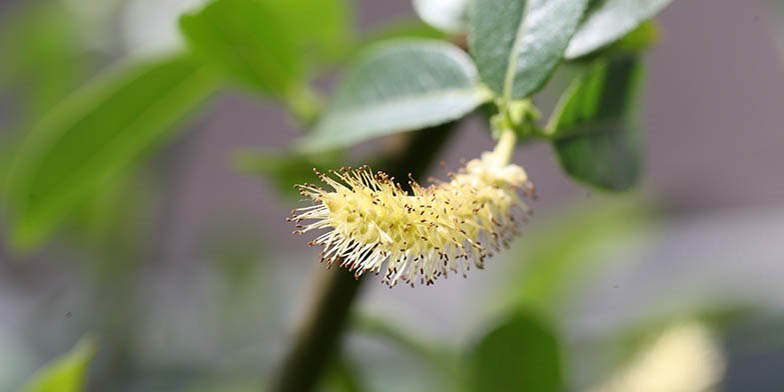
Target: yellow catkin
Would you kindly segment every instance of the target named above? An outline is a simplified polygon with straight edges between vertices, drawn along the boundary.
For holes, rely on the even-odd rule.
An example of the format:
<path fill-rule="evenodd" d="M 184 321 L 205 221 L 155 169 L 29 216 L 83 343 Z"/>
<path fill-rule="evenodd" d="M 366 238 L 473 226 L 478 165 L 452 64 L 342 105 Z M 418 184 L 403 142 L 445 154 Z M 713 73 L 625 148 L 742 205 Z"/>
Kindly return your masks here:
<path fill-rule="evenodd" d="M 411 179 L 411 194 L 405 191 L 383 172 L 373 173 L 368 166 L 316 175 L 332 190 L 326 190 L 310 184 L 299 185 L 300 192 L 314 201 L 314 205 L 293 210 L 291 220 L 298 222 L 296 234 L 320 229 L 329 230 L 308 244 L 324 246 L 320 259 L 331 265 L 337 263 L 355 272 L 357 277 L 368 271 L 381 273 L 386 260 L 383 281 L 391 287 L 401 280 L 413 286 L 416 281 L 430 285 L 439 277 L 454 273 L 466 274 L 472 262 L 477 268 L 482 268 L 487 257 L 504 246 L 517 231 L 519 222 L 529 215 L 530 211 L 517 193 L 533 194 L 533 186 L 520 166 L 506 163 L 508 153 L 485 152 L 481 158 L 472 160 L 457 173 L 449 173 L 450 181 L 423 187 Z M 315 221 L 303 226 L 301 221 Z"/>

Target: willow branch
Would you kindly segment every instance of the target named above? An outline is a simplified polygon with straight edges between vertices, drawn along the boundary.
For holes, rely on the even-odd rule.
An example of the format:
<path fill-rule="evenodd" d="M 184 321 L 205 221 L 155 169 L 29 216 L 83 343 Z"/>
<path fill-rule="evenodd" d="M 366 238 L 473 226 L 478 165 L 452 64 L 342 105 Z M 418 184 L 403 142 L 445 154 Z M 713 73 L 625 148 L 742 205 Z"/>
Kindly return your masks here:
<path fill-rule="evenodd" d="M 269 391 L 278 392 L 305 392 L 313 390 L 338 348 L 350 314 L 350 309 L 357 296 L 364 279 L 355 279 L 352 272 L 338 268 L 324 271 L 323 287 L 319 290 L 311 308 L 279 370 L 275 375 Z M 454 122 L 403 136 L 410 138 L 404 150 L 397 153 L 395 158 L 386 159 L 382 169 L 402 183 L 404 183 L 409 174 L 418 179 L 430 165 L 455 125 Z"/>

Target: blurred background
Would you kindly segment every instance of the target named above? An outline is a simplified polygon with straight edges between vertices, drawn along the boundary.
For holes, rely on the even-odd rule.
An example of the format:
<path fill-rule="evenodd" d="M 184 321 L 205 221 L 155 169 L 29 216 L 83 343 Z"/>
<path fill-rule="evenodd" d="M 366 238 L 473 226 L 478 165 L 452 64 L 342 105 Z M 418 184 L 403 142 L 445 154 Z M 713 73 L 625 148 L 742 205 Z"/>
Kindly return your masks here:
<path fill-rule="evenodd" d="M 567 377 L 574 390 L 586 390 L 607 377 L 613 369 L 605 340 L 650 325 L 681 318 L 721 319 L 718 336 L 726 361 L 721 391 L 781 391 L 784 384 L 784 225 L 784 134 L 781 123 L 784 83 L 784 7 L 775 1 L 675 1 L 658 17 L 663 37 L 645 57 L 648 73 L 643 106 L 645 169 L 643 184 L 631 194 L 603 195 L 567 179 L 546 144 L 522 145 L 515 157 L 536 184 L 539 199 L 530 203 L 536 214 L 510 251 L 495 257 L 484 271 L 473 271 L 466 279 L 453 277 L 431 287 L 388 289 L 371 276 L 355 311 L 357 320 L 336 365 L 323 383 L 323 390 L 345 390 L 344 367 L 350 368 L 360 391 L 444 391 L 443 376 L 434 364 L 414 357 L 410 351 L 421 343 L 440 353 L 462 350 L 513 302 L 533 306 L 553 320 L 567 353 Z M 274 370 L 317 288 L 317 252 L 291 233 L 292 227 L 283 220 L 298 201 L 280 191 L 275 181 L 237 169 L 232 157 L 239 149 L 281 150 L 300 135 L 297 126 L 281 104 L 237 90 L 223 90 L 183 124 L 183 130 L 115 191 L 90 204 L 40 250 L 20 255 L 0 240 L 0 391 L 16 390 L 45 362 L 68 351 L 85 333 L 97 338 L 99 350 L 88 379 L 91 391 L 255 391 Z M 204 4 L 199 0 L 3 0 L 0 7 L 0 154 L 8 155 L 15 138 L 59 100 L 102 71 L 121 63 L 174 51 L 182 45 L 176 22 L 180 14 Z M 359 34 L 367 35 L 389 22 L 417 19 L 409 1 L 356 0 L 353 19 Z M 481 118 L 466 120 L 440 157 L 451 170 L 493 145 Z M 557 94 L 545 91 L 536 98 L 547 111 Z M 335 76 L 329 73 L 318 82 L 326 90 Z M 391 326 L 407 331 L 405 338 L 385 331 Z"/>

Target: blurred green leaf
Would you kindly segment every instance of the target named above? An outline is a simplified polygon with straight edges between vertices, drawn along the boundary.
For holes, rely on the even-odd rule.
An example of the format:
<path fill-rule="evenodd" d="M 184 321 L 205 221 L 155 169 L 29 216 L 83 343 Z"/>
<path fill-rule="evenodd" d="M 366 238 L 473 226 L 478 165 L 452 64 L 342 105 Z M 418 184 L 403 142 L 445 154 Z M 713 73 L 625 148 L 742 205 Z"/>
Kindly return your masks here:
<path fill-rule="evenodd" d="M 585 55 L 617 40 L 636 28 L 647 20 L 652 18 L 666 7 L 673 0 L 605 0 L 596 2 L 589 10 L 585 19 L 581 24 L 569 43 L 565 55 L 568 60 Z"/>
<path fill-rule="evenodd" d="M 468 11 L 470 0 L 413 0 L 414 9 L 421 19 L 430 25 L 448 33 L 460 33 L 466 31 L 468 20 Z"/>
<path fill-rule="evenodd" d="M 26 386 L 22 388 L 22 392 L 79 392 L 84 390 L 88 366 L 96 351 L 96 344 L 91 338 L 83 338 L 70 352 L 48 364 L 36 372 Z"/>
<path fill-rule="evenodd" d="M 139 170 L 129 175 L 120 175 L 110 181 L 81 203 L 74 211 L 73 216 L 68 222 L 66 230 L 67 236 L 98 255 L 100 260 L 112 259 L 111 265 L 102 262 L 95 266 L 96 270 L 111 269 L 117 270 L 123 266 L 135 264 L 134 262 L 143 258 L 143 254 L 147 249 L 144 243 L 151 228 L 149 227 L 153 222 L 151 205 L 156 184 L 145 170 Z"/>
<path fill-rule="evenodd" d="M 643 208 L 633 203 L 615 203 L 607 205 L 592 205 L 582 206 L 575 212 L 569 213 L 557 220 L 549 226 L 535 232 L 520 245 L 521 253 L 515 256 L 520 262 L 521 270 L 519 279 L 515 279 L 512 290 L 516 293 L 515 300 L 520 306 L 536 309 L 543 312 L 558 312 L 565 297 L 581 287 L 582 281 L 600 271 L 604 264 L 613 259 L 605 256 L 609 250 L 619 252 L 619 244 L 630 244 L 629 237 L 645 224 L 645 215 Z"/>
<path fill-rule="evenodd" d="M 122 174 L 151 149 L 175 134 L 177 121 L 204 101 L 218 86 L 211 72 L 183 57 L 176 57 L 139 66 L 129 67 L 98 79 L 69 97 L 46 116 L 33 128 L 19 148 L 8 178 L 9 213 L 12 219 L 12 244 L 20 250 L 27 250 L 37 245 L 83 201 L 95 194 L 114 178 Z"/>
<path fill-rule="evenodd" d="M 469 354 L 467 371 L 469 376 L 468 391 L 496 392 L 523 391 L 550 392 L 561 392 L 564 388 L 560 346 L 551 328 L 535 316 L 527 313 L 515 313 L 484 336 Z"/>
<path fill-rule="evenodd" d="M 352 326 L 357 334 L 365 335 L 378 338 L 414 355 L 424 363 L 428 362 L 448 375 L 453 376 L 455 370 L 451 368 L 454 354 L 428 340 L 413 335 L 403 327 L 378 317 L 366 315 L 361 315 L 353 317 Z"/>
<path fill-rule="evenodd" d="M 320 383 L 319 392 L 362 392 L 367 390 L 360 379 L 360 375 L 356 368 L 355 364 L 349 358 L 346 353 L 339 353 L 330 363 Z"/>
<path fill-rule="evenodd" d="M 576 29 L 588 0 L 476 0 L 472 3 L 469 25 L 469 46 L 477 64 L 478 69 L 484 83 L 498 94 L 509 100 L 526 98 L 541 86 L 562 58 L 566 47 Z"/>
<path fill-rule="evenodd" d="M 348 0 L 260 0 L 268 6 L 276 10 L 290 28 L 288 32 L 309 60 L 318 62 L 325 61 L 331 61 L 341 58 L 351 45 L 353 29 L 353 13 Z"/>
<path fill-rule="evenodd" d="M 235 152 L 234 157 L 235 167 L 241 171 L 266 177 L 276 185 L 281 194 L 292 197 L 300 197 L 294 185 L 314 182 L 317 178 L 313 170 L 316 169 L 322 172 L 334 170 L 346 164 L 342 151 L 333 151 L 317 154 L 308 154 L 297 152 L 280 152 L 269 150 L 256 151 L 252 150 Z"/>
<path fill-rule="evenodd" d="M 444 123 L 461 117 L 470 112 L 489 97 L 486 91 L 478 85 L 475 67 L 468 56 L 460 49 L 450 44 L 432 40 L 400 40 L 382 44 L 371 50 L 350 69 L 339 85 L 328 109 L 301 147 L 309 151 L 322 150 L 351 145 L 377 137 L 403 131 L 419 129 Z"/>
<path fill-rule="evenodd" d="M 641 61 L 633 56 L 616 56 L 609 59 L 598 59 L 590 65 L 584 75 L 575 80 L 560 99 L 547 128 L 549 134 L 556 139 L 553 143 L 554 148 L 563 169 L 575 179 L 604 190 L 619 191 L 627 190 L 637 183 L 641 169 L 641 157 L 637 108 L 644 73 Z"/>
<path fill-rule="evenodd" d="M 22 90 L 20 94 L 22 116 L 18 119 L 23 123 L 28 123 L 30 119 L 48 110 L 60 99 L 73 89 L 84 76 L 89 68 L 92 58 L 84 41 L 85 32 L 74 14 L 60 1 L 41 1 L 21 6 L 14 12 L 10 12 L 0 20 L 0 53 L 4 53 L 0 62 L 0 87 L 17 87 Z"/>
<path fill-rule="evenodd" d="M 277 95 L 285 95 L 297 90 L 303 77 L 303 67 L 301 55 L 297 49 L 296 42 L 290 33 L 296 26 L 287 26 L 287 21 L 271 6 L 259 0 L 215 0 L 198 12 L 184 15 L 180 20 L 180 27 L 190 48 L 206 62 L 225 73 L 229 77 L 242 84 L 262 92 Z"/>
<path fill-rule="evenodd" d="M 608 51 L 612 52 L 632 54 L 645 50 L 658 41 L 660 34 L 660 28 L 658 24 L 655 20 L 649 20 L 640 24 L 633 30 L 607 47 Z"/>

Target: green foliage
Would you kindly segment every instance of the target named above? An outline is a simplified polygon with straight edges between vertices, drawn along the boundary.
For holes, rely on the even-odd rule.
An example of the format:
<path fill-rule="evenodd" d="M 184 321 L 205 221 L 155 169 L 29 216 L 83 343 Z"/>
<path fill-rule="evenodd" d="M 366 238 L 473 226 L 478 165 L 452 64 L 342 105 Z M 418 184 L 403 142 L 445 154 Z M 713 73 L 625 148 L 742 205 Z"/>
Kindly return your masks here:
<path fill-rule="evenodd" d="M 125 267 L 142 258 L 152 213 L 150 207 L 156 185 L 145 171 L 141 170 L 137 173 L 117 176 L 81 203 L 67 223 L 67 231 L 68 238 L 77 242 L 84 248 L 92 251 L 103 258 L 110 258 L 114 263 L 97 267 L 99 270 Z"/>
<path fill-rule="evenodd" d="M 3 18 L 0 22 L 0 50 L 4 54 L 0 66 L 0 86 L 24 84 L 28 88 L 25 109 L 28 113 L 37 114 L 48 109 L 72 88 L 85 70 L 88 57 L 82 41 L 83 29 L 61 2 L 40 2 Z"/>
<path fill-rule="evenodd" d="M 648 48 L 658 41 L 660 33 L 660 28 L 655 20 L 648 20 L 612 44 L 606 47 L 606 49 L 598 52 L 606 52 L 610 54 L 617 53 L 637 54 Z"/>
<path fill-rule="evenodd" d="M 563 95 L 548 126 L 549 135 L 557 139 L 553 143 L 554 149 L 564 170 L 574 178 L 601 189 L 616 191 L 627 190 L 638 182 L 641 166 L 641 152 L 637 108 L 643 74 L 641 61 L 633 56 L 619 56 L 608 59 L 601 58 L 590 65 L 585 73 L 572 84 Z"/>
<path fill-rule="evenodd" d="M 526 98 L 540 87 L 560 61 L 572 35 L 576 29 L 588 0 L 475 0 L 472 4 L 469 21 L 469 45 L 484 83 L 507 101 Z"/>
<path fill-rule="evenodd" d="M 330 364 L 322 381 L 319 390 L 322 392 L 360 392 L 368 390 L 363 383 L 354 363 L 348 357 L 345 353 L 340 353 Z"/>
<path fill-rule="evenodd" d="M 282 21 L 288 28 L 287 34 L 294 40 L 299 53 L 304 54 L 306 60 L 321 62 L 341 59 L 353 41 L 352 32 L 352 19 L 353 15 L 349 6 L 350 0 L 260 0 L 267 6 L 274 9 L 282 17 Z M 265 20 L 264 24 L 270 22 Z"/>
<path fill-rule="evenodd" d="M 16 154 L 5 188 L 13 246 L 24 250 L 38 245 L 67 219 L 81 213 L 69 226 L 83 229 L 88 238 L 107 245 L 103 252 L 139 253 L 138 228 L 126 225 L 142 207 L 134 203 L 144 199 L 144 183 L 136 181 L 130 170 L 151 151 L 176 133 L 176 123 L 220 87 L 221 78 L 285 102 L 303 123 L 316 124 L 297 149 L 238 153 L 235 164 L 242 170 L 267 176 L 285 191 L 293 191 L 293 184 L 313 181 L 312 168 L 324 170 L 345 166 L 344 149 L 376 137 L 452 122 L 490 101 L 495 118 L 518 130 L 520 139 L 543 138 L 552 143 L 563 169 L 577 180 L 605 190 L 627 190 L 639 180 L 641 149 L 636 115 L 643 72 L 638 53 L 655 41 L 657 29 L 651 19 L 672 0 L 413 0 L 420 17 L 442 32 L 418 22 L 388 26 L 361 40 L 353 36 L 349 0 L 212 0 L 204 7 L 179 19 L 189 53 L 143 64 L 135 64 L 96 80 L 54 106 L 73 86 L 85 64 L 78 25 L 61 14 L 62 3 L 39 9 L 29 23 L 14 24 L 4 36 L 1 82 L 8 84 L 24 80 L 36 115 L 55 107 L 28 131 Z M 380 336 L 433 363 L 456 384 L 465 373 L 470 391 L 562 391 L 565 386 L 559 342 L 553 329 L 526 306 L 544 314 L 604 260 L 594 257 L 608 241 L 618 241 L 637 222 L 630 208 L 596 210 L 542 237 L 527 252 L 525 273 L 515 289 L 515 312 L 487 333 L 467 352 L 466 368 L 457 368 L 451 352 L 411 337 L 378 322 L 357 323 L 364 332 Z M 66 356 L 41 371 L 24 391 L 80 391 L 95 345 L 87 339 Z M 530 99 L 565 58 L 582 71 L 562 97 L 546 129 L 538 129 L 538 111 Z M 324 65 L 334 65 L 372 43 L 373 47 L 352 61 L 325 110 L 307 83 Z M 241 287 L 252 270 L 254 250 L 242 249 L 221 260 L 231 285 Z M 343 357 L 329 373 L 328 385 L 339 390 L 361 390 L 360 381 Z M 462 35 L 454 36 L 454 44 L 444 41 L 446 34 L 461 34 L 467 30 L 471 57 L 460 47 Z M 403 37 L 431 39 L 389 39 Z"/>
<path fill-rule="evenodd" d="M 24 250 L 37 245 L 82 202 L 99 191 L 116 176 L 121 175 L 150 150 L 169 138 L 176 132 L 175 123 L 205 100 L 217 87 L 213 75 L 202 67 L 183 57 L 176 57 L 142 65 L 129 67 L 98 79 L 69 97 L 45 117 L 31 130 L 17 152 L 14 164 L 10 171 L 7 187 L 12 221 L 12 243 L 17 249 Z"/>
<path fill-rule="evenodd" d="M 620 244 L 628 244 L 630 235 L 645 224 L 644 213 L 640 207 L 633 204 L 621 204 L 581 206 L 579 213 L 571 213 L 556 221 L 552 226 L 539 230 L 521 244 L 521 253 L 516 257 L 521 267 L 521 272 L 514 281 L 512 290 L 516 293 L 514 297 L 519 306 L 537 309 L 542 312 L 558 312 L 566 297 L 579 289 L 584 281 L 599 272 L 610 259 L 604 256 L 609 249 L 616 250 Z"/>
<path fill-rule="evenodd" d="M 504 392 L 517 391 L 559 392 L 564 389 L 562 369 L 561 349 L 554 333 L 548 325 L 530 313 L 515 313 L 508 319 L 501 323 L 484 336 L 469 352 L 468 367 L 469 382 L 467 390 L 472 391 Z"/>
<path fill-rule="evenodd" d="M 296 89 L 303 77 L 303 67 L 302 58 L 295 45 L 296 41 L 289 32 L 291 28 L 269 4 L 256 0 L 215 0 L 197 13 L 185 15 L 180 20 L 181 30 L 193 52 L 199 55 L 202 60 L 223 71 L 228 76 L 238 82 L 265 93 L 282 96 Z"/>
<path fill-rule="evenodd" d="M 585 19 L 572 39 L 565 53 L 566 58 L 571 59 L 586 55 L 617 40 L 632 31 L 647 20 L 652 18 L 667 6 L 673 0 L 606 0 L 596 2 L 589 10 Z"/>
<path fill-rule="evenodd" d="M 351 68 L 341 82 L 326 112 L 301 147 L 310 151 L 329 149 L 358 143 L 376 137 L 407 130 L 419 129 L 444 123 L 458 118 L 470 112 L 489 97 L 479 85 L 475 68 L 469 57 L 458 48 L 449 44 L 432 40 L 400 40 L 379 45 L 370 51 Z"/>
<path fill-rule="evenodd" d="M 26 386 L 22 388 L 21 392 L 82 392 L 84 389 L 88 367 L 97 349 L 95 342 L 89 338 L 83 338 L 70 352 L 48 364 L 44 367 L 37 371 L 35 375 L 29 380 Z"/>

